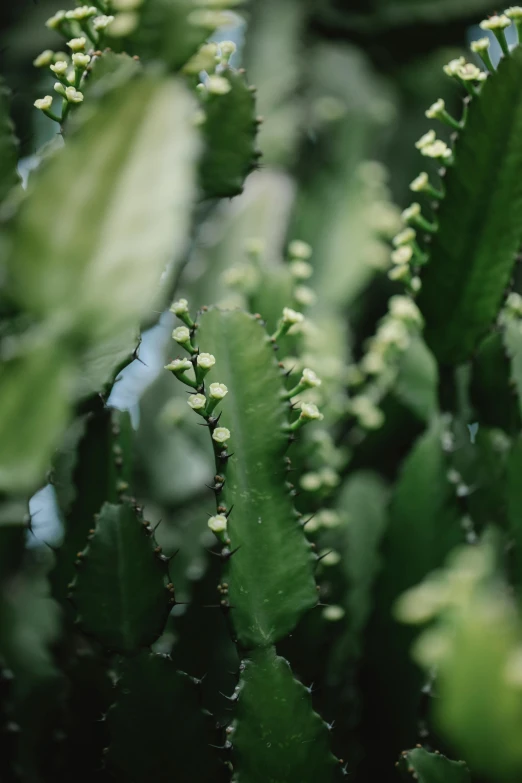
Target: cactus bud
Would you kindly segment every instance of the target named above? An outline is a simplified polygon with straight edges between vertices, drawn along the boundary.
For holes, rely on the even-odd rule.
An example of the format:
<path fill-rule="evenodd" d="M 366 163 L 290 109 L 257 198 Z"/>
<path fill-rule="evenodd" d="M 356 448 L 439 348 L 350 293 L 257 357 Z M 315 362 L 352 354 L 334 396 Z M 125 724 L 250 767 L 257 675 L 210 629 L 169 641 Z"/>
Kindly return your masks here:
<path fill-rule="evenodd" d="M 224 444 L 230 439 L 231 435 L 230 431 L 224 427 L 218 427 L 212 432 L 212 437 L 215 442 L 219 444 Z"/>
<path fill-rule="evenodd" d="M 86 37 L 79 37 L 71 39 L 67 42 L 67 46 L 70 48 L 72 52 L 80 52 L 84 50 L 86 45 Z"/>

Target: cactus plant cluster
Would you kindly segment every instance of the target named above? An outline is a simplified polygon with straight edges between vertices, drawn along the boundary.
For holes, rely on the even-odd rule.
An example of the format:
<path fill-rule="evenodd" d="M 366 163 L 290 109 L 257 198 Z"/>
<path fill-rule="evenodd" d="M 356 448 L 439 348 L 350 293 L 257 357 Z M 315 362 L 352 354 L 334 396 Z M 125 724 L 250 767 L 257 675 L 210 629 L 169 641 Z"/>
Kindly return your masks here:
<path fill-rule="evenodd" d="M 394 204 L 383 164 L 365 159 L 368 140 L 389 122 L 394 109 L 370 78 L 370 65 L 354 51 L 316 41 L 306 58 L 313 66 L 299 95 L 300 36 L 314 20 L 338 18 L 363 35 L 368 13 L 386 30 L 412 9 L 406 0 L 352 13 L 288 0 L 285 6 L 217 0 L 96 0 L 53 13 L 46 25 L 60 43 L 35 57 L 43 84 L 56 83 L 33 103 L 54 134 L 23 187 L 7 88 L 0 88 L 0 353 L 0 780 L 12 783 L 187 781 L 198 783 L 313 783 L 418 780 L 422 783 L 515 783 L 522 774 L 521 529 L 522 295 L 518 256 L 522 242 L 522 7 L 514 6 L 479 23 L 484 36 L 442 69 L 455 95 L 435 100 L 424 114 L 441 126 L 424 132 L 414 147 L 427 166 L 409 185 L 417 200 L 401 212 Z M 139 419 L 113 402 L 130 371 L 152 360 L 143 347 L 154 333 L 161 343 L 158 373 L 139 401 Z M 61 529 L 48 539 L 32 511 L 35 493 L 50 489 Z M 257 84 L 251 87 L 227 29 L 238 29 L 244 10 L 248 21 L 242 56 Z M 334 76 L 347 65 L 368 83 L 367 104 L 352 106 L 361 93 Z M 271 40 L 286 65 L 274 83 Z M 292 166 L 299 157 L 305 174 L 301 180 Z"/>

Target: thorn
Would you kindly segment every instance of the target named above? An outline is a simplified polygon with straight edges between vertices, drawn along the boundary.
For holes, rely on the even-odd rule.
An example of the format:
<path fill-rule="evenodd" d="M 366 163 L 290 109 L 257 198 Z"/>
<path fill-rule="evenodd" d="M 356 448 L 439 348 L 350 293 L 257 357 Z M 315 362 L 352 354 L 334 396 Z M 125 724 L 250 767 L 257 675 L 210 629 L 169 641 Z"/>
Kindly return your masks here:
<path fill-rule="evenodd" d="M 313 519 L 316 517 L 318 512 L 316 512 L 306 520 L 305 521 L 301 523 L 303 528 Z"/>
<path fill-rule="evenodd" d="M 224 549 L 221 555 L 222 559 L 227 560 L 229 560 L 234 554 L 238 552 L 238 551 L 241 547 L 241 545 L 235 549 L 231 551 L 230 550 L 225 554 L 224 555 L 225 550 Z"/>
<path fill-rule="evenodd" d="M 331 551 L 326 552 L 322 555 L 317 557 L 316 563 L 318 564 L 320 561 L 330 554 L 334 550 L 329 550 Z"/>
<path fill-rule="evenodd" d="M 225 511 L 225 515 L 227 519 L 228 519 L 234 507 L 234 503 L 226 513 Z"/>

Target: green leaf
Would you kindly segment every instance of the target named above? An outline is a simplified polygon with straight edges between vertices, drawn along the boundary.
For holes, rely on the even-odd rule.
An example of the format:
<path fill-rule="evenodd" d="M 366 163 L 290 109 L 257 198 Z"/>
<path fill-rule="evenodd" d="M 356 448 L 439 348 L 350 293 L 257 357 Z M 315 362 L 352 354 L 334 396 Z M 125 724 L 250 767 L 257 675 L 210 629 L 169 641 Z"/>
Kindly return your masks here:
<path fill-rule="evenodd" d="M 243 312 L 212 309 L 200 316 L 197 338 L 200 349 L 216 355 L 216 365 L 209 380 L 225 383 L 229 391 L 221 406 L 222 414 L 219 424 L 231 430 L 230 450 L 233 454 L 223 471 L 227 481 L 218 501 L 232 511 L 227 525 L 232 549 L 239 548 L 226 565 L 224 580 L 228 583 L 232 620 L 240 643 L 247 648 L 272 644 L 292 630 L 305 611 L 316 605 L 317 595 L 313 573 L 313 555 L 296 516 L 287 488 L 283 459 L 288 440 L 282 429 L 287 421 L 288 405 L 282 401 L 282 377 L 266 332 L 255 318 Z"/>
<path fill-rule="evenodd" d="M 207 198 L 236 196 L 242 192 L 245 179 L 254 168 L 258 157 L 255 144 L 258 124 L 256 117 L 255 98 L 247 83 L 243 74 L 228 68 L 220 75 L 230 84 L 230 91 L 224 95 L 209 94 L 204 105 L 206 117 L 203 127 L 203 133 L 207 143 L 201 163 L 200 178 L 201 184 Z"/>
<path fill-rule="evenodd" d="M 185 674 L 178 671 L 169 656 L 144 653 L 122 663 L 119 668 L 118 699 L 107 715 L 111 740 L 106 758 L 109 766 L 131 783 L 196 783 L 214 783 L 218 778 L 218 761 L 211 750 L 207 739 L 203 714 L 199 706 L 199 694 L 195 683 Z"/>
<path fill-rule="evenodd" d="M 163 630 L 170 608 L 169 594 L 166 589 L 167 577 L 166 563 L 162 562 L 154 551 L 155 543 L 131 504 L 127 502 L 120 505 L 104 504 L 96 524 L 95 531 L 81 559 L 78 575 L 73 586 L 73 600 L 79 616 L 79 622 L 86 632 L 95 637 L 105 648 L 124 654 L 132 654 L 156 641 Z"/>
<path fill-rule="evenodd" d="M 511 374 L 510 378 L 511 384 L 515 387 L 518 401 L 519 412 L 522 416 L 522 320 L 508 316 L 503 328 L 503 339 L 506 351 L 511 361 Z"/>
<path fill-rule="evenodd" d="M 522 72 L 522 48 L 517 47 L 510 56 L 501 60 L 497 71 L 490 75 L 482 87 L 480 97 L 471 101 L 466 127 L 460 134 L 455 146 L 455 166 L 449 169 L 445 179 L 446 196 L 442 202 L 437 217 L 440 226 L 429 248 L 430 260 L 423 272 L 418 304 L 426 320 L 425 336 L 428 345 L 440 362 L 451 364 L 464 361 L 493 322 L 499 310 L 506 287 L 514 270 L 516 256 L 522 241 L 522 224 L 519 217 L 522 206 L 522 150 L 519 141 L 522 130 L 522 99 L 520 91 Z"/>
<path fill-rule="evenodd" d="M 513 377 L 515 365 L 510 368 L 510 363 L 506 349 L 506 333 L 495 331 L 485 337 L 480 344 L 473 359 L 470 389 L 471 401 L 476 412 L 477 420 L 482 425 L 501 428 L 509 432 L 519 432 L 521 425 L 521 419 L 520 410 L 510 385 L 510 370 Z"/>
<path fill-rule="evenodd" d="M 333 779 L 334 769 L 338 763 L 330 751 L 329 733 L 327 725 L 313 710 L 310 691 L 294 679 L 288 661 L 276 655 L 274 648 L 270 647 L 252 652 L 242 664 L 242 671 L 239 685 L 237 715 L 230 738 L 237 756 L 237 768 L 234 783 L 327 783 Z"/>
<path fill-rule="evenodd" d="M 431 753 L 422 748 L 414 748 L 401 754 L 399 765 L 404 775 L 405 780 L 411 780 L 410 773 L 420 783 L 470 783 L 471 779 L 469 771 L 464 761 L 453 761 L 438 753 Z"/>
<path fill-rule="evenodd" d="M 77 438 L 70 432 L 70 442 L 63 443 L 56 455 L 53 467 L 52 480 L 62 515 L 65 531 L 63 543 L 56 552 L 55 566 L 51 574 L 54 595 L 62 604 L 69 613 L 71 606 L 67 598 L 68 586 L 75 574 L 74 563 L 78 553 L 86 546 L 89 533 L 95 526 L 95 515 L 100 512 L 105 502 L 115 503 L 119 501 L 118 481 L 130 482 L 132 471 L 131 447 L 132 429 L 129 413 L 108 409 L 98 397 L 93 411 L 88 414 L 81 429 L 77 426 Z"/>
<path fill-rule="evenodd" d="M 521 479 L 522 473 L 522 435 L 513 444 L 509 455 L 507 469 L 507 485 L 506 489 L 507 501 L 507 512 L 510 530 L 515 545 L 513 551 L 515 566 L 515 570 L 514 579 L 519 591 L 522 587 L 522 483 Z"/>
<path fill-rule="evenodd" d="M 0 441 L 2 445 L 0 460 L 0 490 L 11 492 L 32 491 L 43 478 L 53 450 L 69 416 L 69 398 L 72 381 L 72 362 L 67 353 L 56 345 L 48 344 L 36 344 L 14 358 L 2 362 L 0 369 Z"/>
<path fill-rule="evenodd" d="M 438 410 L 438 369 L 436 361 L 421 337 L 413 335 L 408 348 L 400 358 L 397 377 L 393 386 L 392 393 L 406 406 L 422 420 L 429 422 L 432 417 Z"/>
<path fill-rule="evenodd" d="M 0 79 L 0 203 L 4 200 L 11 188 L 18 184 L 19 178 L 17 171 L 18 151 L 18 144 L 14 134 L 14 127 L 9 115 L 9 93 Z"/>
<path fill-rule="evenodd" d="M 8 259 L 11 292 L 22 306 L 41 318 L 52 316 L 59 334 L 74 333 L 95 341 L 111 339 L 137 325 L 157 301 L 160 278 L 170 260 L 178 261 L 184 247 L 194 192 L 195 167 L 198 145 L 193 120 L 193 102 L 185 87 L 173 79 L 142 75 L 121 88 L 103 96 L 94 108 L 87 102 L 83 119 L 64 147 L 36 172 L 16 224 L 12 251 Z"/>
<path fill-rule="evenodd" d="M 365 724 L 365 731 L 369 744 L 376 734 L 383 738 L 379 755 L 368 756 L 368 779 L 377 779 L 405 746 L 414 745 L 417 737 L 417 723 L 423 678 L 422 671 L 410 660 L 410 648 L 415 632 L 396 621 L 392 613 L 394 602 L 400 594 L 420 581 L 424 575 L 439 566 L 453 547 L 463 540 L 459 509 L 453 488 L 447 478 L 448 466 L 442 444 L 445 422 L 440 419 L 435 419 L 404 462 L 389 509 L 389 523 L 382 549 L 382 568 L 374 595 L 374 610 L 368 628 L 368 635 L 363 655 Z"/>

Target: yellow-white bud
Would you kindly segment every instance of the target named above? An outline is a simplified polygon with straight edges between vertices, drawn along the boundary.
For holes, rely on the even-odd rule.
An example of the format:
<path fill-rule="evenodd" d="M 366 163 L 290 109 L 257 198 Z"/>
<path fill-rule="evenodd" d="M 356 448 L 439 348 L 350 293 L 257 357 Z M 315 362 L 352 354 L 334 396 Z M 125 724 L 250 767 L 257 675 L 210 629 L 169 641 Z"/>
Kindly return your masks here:
<path fill-rule="evenodd" d="M 291 325 L 302 323 L 304 320 L 304 315 L 290 308 L 283 308 L 283 315 L 282 319 L 284 324 Z"/>
<path fill-rule="evenodd" d="M 303 241 L 299 240 L 293 240 L 288 247 L 288 251 L 289 255 L 292 259 L 296 259 L 305 261 L 309 260 L 312 255 L 312 250 L 311 246 L 307 243 Z"/>
<path fill-rule="evenodd" d="M 208 521 L 208 526 L 212 532 L 216 533 L 222 533 L 226 532 L 227 528 L 227 518 L 224 514 L 219 514 L 210 517 Z"/>
<path fill-rule="evenodd" d="M 58 76 L 62 76 L 65 75 L 69 67 L 67 62 L 63 61 L 59 61 L 50 66 L 50 70 Z"/>
<path fill-rule="evenodd" d="M 65 88 L 65 96 L 67 100 L 71 103 L 75 103 L 75 104 L 83 102 L 84 98 L 83 93 L 77 90 L 72 86 Z"/>
<path fill-rule="evenodd" d="M 212 438 L 215 442 L 220 444 L 224 444 L 231 438 L 231 434 L 228 428 L 222 427 L 218 427 L 213 431 Z"/>
<path fill-rule="evenodd" d="M 180 316 L 184 314 L 188 313 L 188 301 L 185 299 L 181 299 L 174 302 L 173 303 L 170 308 L 170 312 L 174 313 L 176 316 Z"/>
<path fill-rule="evenodd" d="M 476 41 L 473 41 L 470 45 L 471 51 L 475 53 L 480 54 L 486 52 L 490 47 L 491 41 L 487 36 Z"/>
<path fill-rule="evenodd" d="M 314 305 L 317 300 L 317 296 L 312 288 L 302 285 L 295 287 L 294 294 L 294 298 L 297 303 L 298 304 L 305 307 Z"/>
<path fill-rule="evenodd" d="M 490 31 L 501 30 L 505 29 L 510 26 L 511 22 L 510 17 L 506 14 L 499 15 L 495 15 L 481 22 L 479 26 L 483 30 Z"/>
<path fill-rule="evenodd" d="M 339 526 L 341 522 L 341 519 L 339 515 L 336 511 L 329 509 L 323 509 L 318 516 L 322 526 L 328 528 L 334 528 Z"/>
<path fill-rule="evenodd" d="M 91 58 L 89 55 L 77 52 L 72 55 L 72 61 L 74 66 L 80 68 L 85 68 L 89 65 Z"/>
<path fill-rule="evenodd" d="M 404 221 L 407 222 L 420 216 L 421 214 L 421 209 L 420 204 L 414 202 L 407 208 L 402 212 L 401 216 Z"/>
<path fill-rule="evenodd" d="M 200 394 L 193 394 L 189 396 L 187 403 L 193 410 L 198 411 L 203 409 L 206 407 L 207 401 L 204 395 Z"/>
<path fill-rule="evenodd" d="M 328 621 L 332 622 L 336 622 L 340 620 L 345 616 L 345 612 L 344 608 L 338 605 L 331 605 L 324 608 L 322 614 L 323 618 Z"/>
<path fill-rule="evenodd" d="M 44 23 L 50 29 L 54 29 L 54 30 L 58 29 L 61 24 L 67 15 L 65 10 L 58 11 Z"/>
<path fill-rule="evenodd" d="M 302 377 L 300 383 L 306 386 L 311 388 L 321 386 L 322 382 L 318 377 L 314 371 L 308 368 L 304 368 L 302 372 Z"/>
<path fill-rule="evenodd" d="M 392 263 L 399 265 L 408 264 L 411 260 L 413 256 L 413 251 L 411 246 L 407 245 L 402 245 L 397 248 L 391 253 L 391 257 Z"/>
<path fill-rule="evenodd" d="M 319 473 L 310 472 L 303 475 L 300 480 L 300 485 L 305 491 L 310 492 L 314 492 L 320 489 L 322 485 L 322 481 L 321 477 Z"/>
<path fill-rule="evenodd" d="M 439 99 L 425 112 L 425 116 L 429 119 L 435 119 L 439 117 L 445 110 L 445 102 L 443 99 Z"/>
<path fill-rule="evenodd" d="M 423 147 L 433 143 L 436 139 L 436 134 L 434 130 L 430 130 L 425 134 L 414 144 L 417 149 L 422 149 Z"/>
<path fill-rule="evenodd" d="M 94 6 L 89 6 L 85 5 L 66 12 L 66 19 L 73 20 L 82 21 L 86 19 L 96 15 L 98 13 L 98 9 Z"/>
<path fill-rule="evenodd" d="M 443 66 L 443 70 L 446 75 L 453 77 L 457 74 L 458 69 L 465 65 L 465 58 L 461 56 L 461 57 L 451 60 L 447 65 Z"/>
<path fill-rule="evenodd" d="M 413 228 L 409 227 L 402 231 L 393 238 L 392 242 L 395 247 L 398 247 L 402 245 L 408 244 L 416 239 L 416 232 Z"/>
<path fill-rule="evenodd" d="M 420 192 L 424 191 L 427 187 L 429 183 L 429 178 L 427 172 L 421 172 L 410 184 L 410 190 L 414 192 Z"/>
<path fill-rule="evenodd" d="M 423 156 L 428 157 L 435 159 L 439 159 L 446 160 L 452 156 L 452 152 L 445 142 L 438 140 L 433 143 L 422 148 L 421 153 Z"/>
<path fill-rule="evenodd" d="M 303 402 L 301 405 L 301 409 L 300 418 L 307 421 L 320 420 L 324 418 L 315 404 Z"/>
<path fill-rule="evenodd" d="M 173 339 L 178 343 L 182 345 L 190 342 L 190 332 L 188 328 L 184 326 L 181 326 L 174 329 L 172 333 Z"/>
<path fill-rule="evenodd" d="M 512 20 L 522 20 L 522 7 L 518 6 L 514 6 L 509 8 L 504 11 L 505 16 Z"/>
<path fill-rule="evenodd" d="M 134 11 L 120 12 L 115 16 L 109 16 L 105 17 L 98 24 L 102 26 L 97 29 L 107 29 L 107 34 L 113 37 L 124 37 L 131 34 L 139 26 L 139 15 Z"/>
<path fill-rule="evenodd" d="M 457 69 L 456 75 L 463 81 L 473 81 L 480 80 L 483 72 L 475 65 L 471 63 L 466 63 Z"/>
<path fill-rule="evenodd" d="M 389 279 L 394 280 L 403 280 L 407 279 L 410 274 L 410 269 L 408 265 L 399 265 L 392 268 L 388 273 Z"/>
<path fill-rule="evenodd" d="M 105 30 L 114 20 L 116 18 L 112 15 L 101 15 L 93 18 L 93 26 L 96 31 L 100 31 Z"/>
<path fill-rule="evenodd" d="M 209 387 L 209 394 L 212 399 L 221 400 L 227 395 L 228 389 L 226 385 L 221 383 L 211 383 Z"/>
<path fill-rule="evenodd" d="M 392 296 L 389 302 L 389 310 L 392 316 L 400 320 L 417 324 L 418 325 L 422 325 L 423 319 L 419 309 L 413 300 L 409 297 L 395 295 L 397 296 Z"/>
<path fill-rule="evenodd" d="M 224 95 L 230 92 L 231 88 L 230 82 L 225 78 L 221 76 L 216 75 L 212 75 L 208 77 L 205 85 L 207 90 L 210 94 L 217 95 Z"/>
<path fill-rule="evenodd" d="M 63 97 L 65 97 L 65 91 L 66 89 L 64 85 L 60 82 L 56 82 L 54 85 L 54 89 L 57 93 Z"/>
<path fill-rule="evenodd" d="M 229 58 L 235 53 L 237 49 L 236 44 L 232 41 L 229 40 L 220 42 L 219 47 L 223 56 Z"/>
<path fill-rule="evenodd" d="M 34 105 L 37 109 L 44 111 L 50 109 L 53 101 L 53 97 L 48 95 L 43 98 L 35 100 Z"/>
<path fill-rule="evenodd" d="M 186 64 L 182 70 L 186 73 L 196 75 L 202 71 L 213 72 L 218 61 L 218 44 L 211 42 L 203 45 L 190 59 Z"/>
<path fill-rule="evenodd" d="M 49 65 L 53 62 L 54 56 L 54 52 L 48 49 L 44 51 L 33 60 L 33 65 L 38 68 L 45 67 Z"/>
<path fill-rule="evenodd" d="M 216 362 L 215 358 L 212 354 L 206 353 L 200 353 L 197 357 L 197 365 L 201 368 L 206 370 L 210 370 L 214 366 Z"/>
<path fill-rule="evenodd" d="M 187 359 L 175 359 L 163 368 L 172 371 L 176 373 L 180 373 L 191 369 L 192 363 Z"/>
<path fill-rule="evenodd" d="M 291 262 L 290 267 L 291 274 L 297 279 L 302 280 L 309 279 L 313 273 L 313 268 L 311 264 L 305 261 L 301 260 L 295 260 Z"/>

